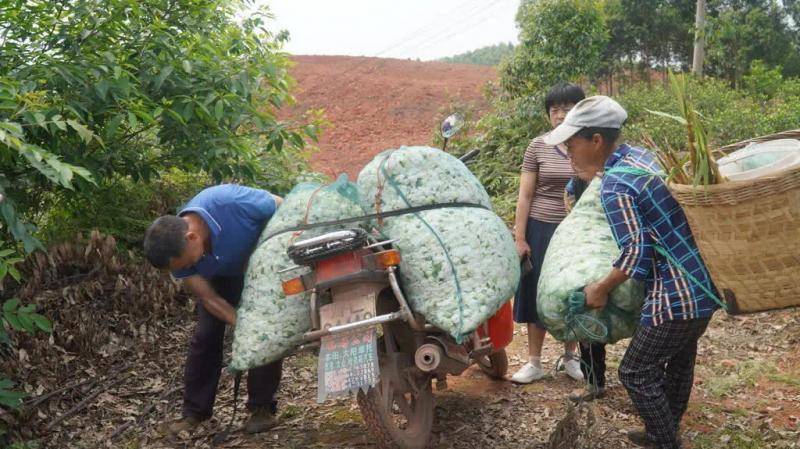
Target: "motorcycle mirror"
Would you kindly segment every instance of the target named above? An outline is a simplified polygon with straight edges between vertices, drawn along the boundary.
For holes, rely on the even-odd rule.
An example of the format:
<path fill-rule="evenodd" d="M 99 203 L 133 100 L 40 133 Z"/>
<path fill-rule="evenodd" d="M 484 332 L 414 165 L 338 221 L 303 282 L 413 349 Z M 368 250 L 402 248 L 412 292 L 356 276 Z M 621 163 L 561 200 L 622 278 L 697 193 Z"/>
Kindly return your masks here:
<path fill-rule="evenodd" d="M 444 139 L 449 139 L 455 135 L 463 126 L 465 121 L 464 117 L 459 113 L 454 113 L 446 118 L 441 125 L 441 134 Z"/>

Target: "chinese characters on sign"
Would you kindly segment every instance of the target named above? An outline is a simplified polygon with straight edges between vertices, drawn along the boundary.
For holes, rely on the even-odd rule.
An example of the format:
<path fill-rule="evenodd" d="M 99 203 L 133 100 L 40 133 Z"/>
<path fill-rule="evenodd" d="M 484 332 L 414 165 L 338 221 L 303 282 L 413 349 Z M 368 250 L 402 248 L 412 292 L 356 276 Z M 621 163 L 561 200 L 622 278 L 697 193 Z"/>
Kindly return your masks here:
<path fill-rule="evenodd" d="M 377 330 L 371 326 L 326 336 L 321 339 L 318 367 L 318 402 L 322 402 L 328 397 L 335 397 L 366 389 L 377 384 L 379 377 L 379 365 L 377 351 Z M 323 329 L 361 321 L 374 317 L 377 292 L 372 285 L 355 285 L 340 287 L 337 293 L 338 300 L 320 307 L 320 318 Z"/>
<path fill-rule="evenodd" d="M 366 389 L 377 384 L 379 370 L 376 341 L 377 333 L 375 328 L 368 328 L 322 338 L 320 350 L 318 373 L 319 379 L 318 402 L 323 402 L 327 397 L 331 398 Z"/>

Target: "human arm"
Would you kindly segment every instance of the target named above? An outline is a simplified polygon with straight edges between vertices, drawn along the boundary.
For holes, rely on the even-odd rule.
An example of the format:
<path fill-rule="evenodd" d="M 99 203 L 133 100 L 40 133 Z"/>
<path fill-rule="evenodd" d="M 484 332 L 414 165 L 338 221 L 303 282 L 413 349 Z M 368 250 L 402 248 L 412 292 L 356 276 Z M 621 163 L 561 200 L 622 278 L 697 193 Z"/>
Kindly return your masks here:
<path fill-rule="evenodd" d="M 537 176 L 537 172 L 531 172 L 523 171 L 520 180 L 520 187 L 516 206 L 514 231 L 516 247 L 519 257 L 523 257 L 530 254 L 531 250 L 526 240 L 527 223 L 529 215 L 531 202 L 535 194 Z"/>
<path fill-rule="evenodd" d="M 234 308 L 216 292 L 209 282 L 204 278 L 198 275 L 194 275 L 183 279 L 184 284 L 187 288 L 198 301 L 211 315 L 232 326 L 236 326 L 236 313 Z"/>
<path fill-rule="evenodd" d="M 652 267 L 654 253 L 652 236 L 646 230 L 643 217 L 633 196 L 627 193 L 603 192 L 603 205 L 607 220 L 611 227 L 612 233 L 620 248 L 620 255 L 613 263 L 610 272 L 600 280 L 585 287 L 584 291 L 587 306 L 591 308 L 604 308 L 607 302 L 609 293 L 616 287 L 630 278 L 644 280 Z"/>

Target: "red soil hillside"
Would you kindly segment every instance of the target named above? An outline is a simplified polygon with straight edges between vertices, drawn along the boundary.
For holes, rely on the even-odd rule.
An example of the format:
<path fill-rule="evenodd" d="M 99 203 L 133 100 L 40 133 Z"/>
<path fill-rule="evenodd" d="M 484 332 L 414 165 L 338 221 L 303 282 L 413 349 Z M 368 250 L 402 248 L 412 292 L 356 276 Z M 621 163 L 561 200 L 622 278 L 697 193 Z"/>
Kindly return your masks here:
<path fill-rule="evenodd" d="M 376 154 L 388 148 L 395 148 L 401 145 L 430 144 L 434 124 L 443 119 L 449 105 L 470 103 L 480 107 L 485 104 L 482 94 L 482 87 L 497 76 L 493 67 L 390 59 L 340 56 L 295 56 L 291 75 L 299 82 L 294 92 L 298 103 L 280 114 L 285 117 L 294 116 L 309 109 L 324 109 L 326 118 L 332 125 L 324 131 L 319 143 L 320 151 L 312 156 L 312 168 L 333 176 L 346 172 L 354 180 L 362 167 Z"/>

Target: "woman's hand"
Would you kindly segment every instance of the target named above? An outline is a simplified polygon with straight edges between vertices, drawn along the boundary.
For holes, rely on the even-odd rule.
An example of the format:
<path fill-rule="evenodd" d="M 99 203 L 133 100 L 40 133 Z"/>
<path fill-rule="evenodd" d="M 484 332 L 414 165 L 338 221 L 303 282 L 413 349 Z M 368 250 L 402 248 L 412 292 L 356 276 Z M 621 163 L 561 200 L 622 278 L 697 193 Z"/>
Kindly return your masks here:
<path fill-rule="evenodd" d="M 515 243 L 518 255 L 521 259 L 527 256 L 530 256 L 531 252 L 531 249 L 529 245 L 524 241 L 516 240 Z"/>

